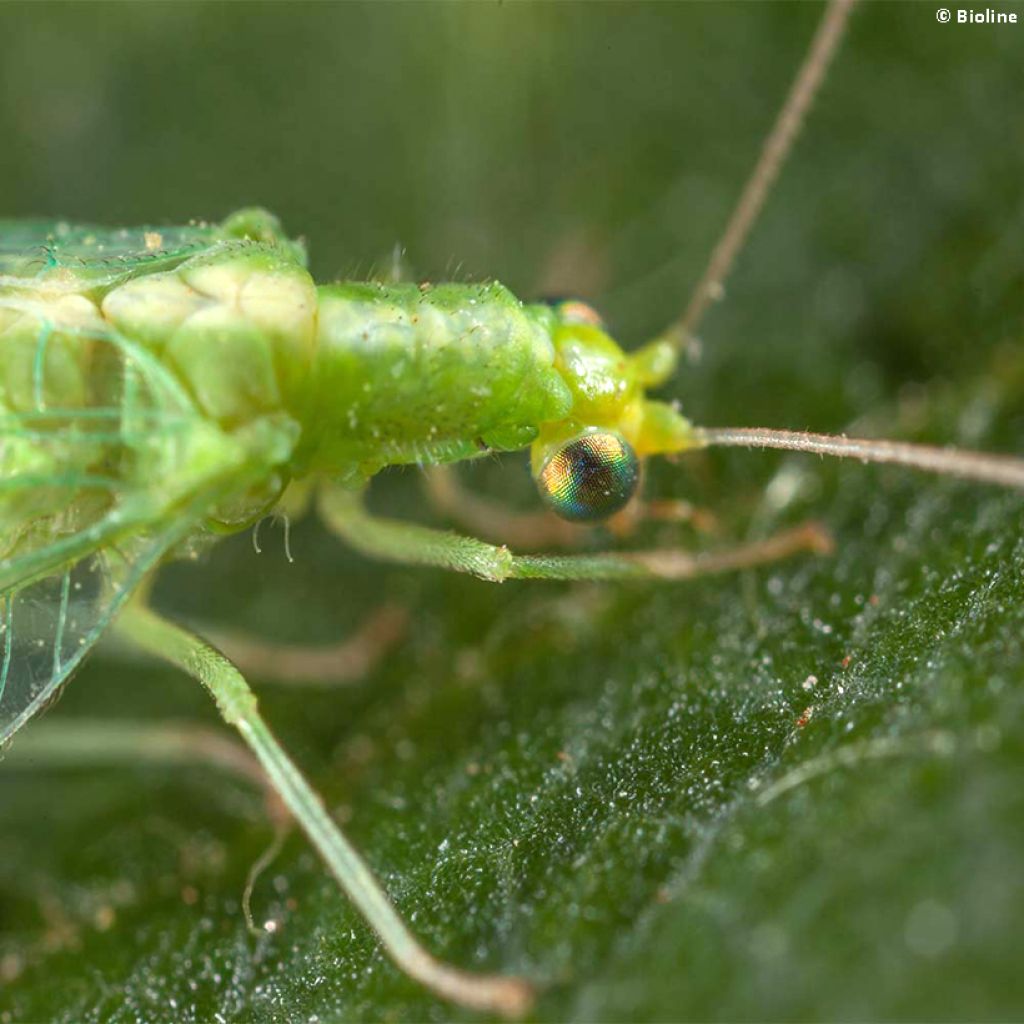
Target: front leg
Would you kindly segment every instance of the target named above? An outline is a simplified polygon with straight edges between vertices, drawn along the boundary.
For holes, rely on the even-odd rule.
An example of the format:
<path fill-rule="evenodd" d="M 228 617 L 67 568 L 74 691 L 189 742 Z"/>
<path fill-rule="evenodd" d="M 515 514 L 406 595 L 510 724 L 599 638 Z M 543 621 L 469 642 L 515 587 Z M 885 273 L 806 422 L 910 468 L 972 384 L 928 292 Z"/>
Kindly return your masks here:
<path fill-rule="evenodd" d="M 454 467 L 447 465 L 427 467 L 424 476 L 425 493 L 434 509 L 461 527 L 482 538 L 532 550 L 548 547 L 565 548 L 578 547 L 588 535 L 588 526 L 562 520 L 549 510 L 530 512 L 511 512 L 496 500 L 479 496 L 461 484 Z M 717 530 L 717 519 L 711 512 L 683 500 L 659 500 L 645 501 L 638 498 L 604 524 L 619 538 L 629 536 L 642 521 L 687 523 L 697 531 L 714 534 Z"/>
<path fill-rule="evenodd" d="M 831 539 L 819 524 L 806 523 L 763 540 L 711 552 L 691 553 L 674 548 L 588 555 L 514 555 L 507 547 L 493 545 L 476 539 L 400 521 L 375 517 L 366 511 L 361 495 L 336 487 L 325 487 L 320 494 L 319 508 L 324 524 L 354 547 L 370 555 L 392 561 L 438 567 L 468 573 L 496 583 L 511 579 L 539 578 L 565 580 L 589 580 L 639 578 L 678 580 L 738 570 L 772 562 L 802 551 L 825 553 L 832 551 Z"/>

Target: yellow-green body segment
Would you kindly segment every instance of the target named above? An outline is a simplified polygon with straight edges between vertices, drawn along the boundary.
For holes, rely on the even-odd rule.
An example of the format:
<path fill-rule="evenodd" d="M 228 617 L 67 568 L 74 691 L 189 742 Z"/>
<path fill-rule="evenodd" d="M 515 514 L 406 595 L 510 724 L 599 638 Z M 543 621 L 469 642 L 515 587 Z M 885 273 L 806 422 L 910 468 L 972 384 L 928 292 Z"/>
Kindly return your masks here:
<path fill-rule="evenodd" d="M 655 343 L 628 357 L 593 318 L 577 315 L 575 306 L 525 305 L 499 283 L 418 285 L 347 282 L 316 286 L 307 269 L 304 245 L 286 237 L 270 213 L 247 209 L 216 225 L 116 230 L 52 223 L 0 222 L 0 629 L 0 742 L 9 735 L 54 691 L 139 579 L 170 552 L 191 548 L 217 533 L 244 527 L 271 509 L 292 480 L 321 474 L 356 490 L 385 465 L 448 462 L 530 446 L 536 476 L 554 451 L 588 431 L 614 431 L 639 455 L 684 449 L 690 442 L 689 424 L 671 408 L 643 394 L 672 371 L 671 346 Z"/>

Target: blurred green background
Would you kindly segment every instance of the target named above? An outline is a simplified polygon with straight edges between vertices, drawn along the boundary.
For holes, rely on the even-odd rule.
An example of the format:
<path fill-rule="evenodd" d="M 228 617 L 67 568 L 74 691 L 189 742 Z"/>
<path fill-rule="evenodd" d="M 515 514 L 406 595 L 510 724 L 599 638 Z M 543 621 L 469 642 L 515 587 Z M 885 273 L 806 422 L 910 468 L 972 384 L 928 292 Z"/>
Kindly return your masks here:
<path fill-rule="evenodd" d="M 204 564 L 167 567 L 156 600 L 180 616 L 304 642 L 337 640 L 376 602 L 399 601 L 413 613 L 409 636 L 362 685 L 331 692 L 263 689 L 265 713 L 430 947 L 461 965 L 525 973 L 546 983 L 537 1019 L 1008 1019 L 1024 1015 L 1020 954 L 1024 908 L 1023 510 L 1019 496 L 886 470 L 735 452 L 652 467 L 649 490 L 714 507 L 726 536 L 745 537 L 815 515 L 836 535 L 837 555 L 685 586 L 503 585 L 372 564 L 349 554 L 310 519 L 294 525 L 290 566 L 272 526 L 257 557 L 247 534 L 225 542 Z M 644 341 L 681 311 L 821 13 L 815 4 L 231 4 L 0 6 L 0 214 L 161 225 L 264 203 L 307 240 L 319 279 L 386 270 L 397 244 L 416 278 L 499 278 L 523 296 L 566 290 L 593 299 L 626 345 Z M 704 323 L 705 356 L 669 389 L 698 422 L 839 429 L 1024 452 L 1024 284 L 1020 256 L 1024 219 L 1023 26 L 939 25 L 933 4 L 865 4 L 723 302 Z M 210 769 L 19 767 L 0 763 L 0 1021 L 413 1020 L 454 1014 L 394 971 L 300 837 L 293 835 L 254 893 L 257 916 L 280 921 L 276 934 L 250 939 L 238 908 L 247 870 L 271 838 L 258 794 Z M 159 666 L 125 665 L 99 651 L 49 716 L 217 722 L 200 687 Z M 466 468 L 464 480 L 514 507 L 535 507 L 524 460 L 511 458 Z M 373 503 L 393 514 L 426 517 L 415 472 L 382 478 Z M 659 528 L 637 542 L 708 544 L 682 527 Z"/>

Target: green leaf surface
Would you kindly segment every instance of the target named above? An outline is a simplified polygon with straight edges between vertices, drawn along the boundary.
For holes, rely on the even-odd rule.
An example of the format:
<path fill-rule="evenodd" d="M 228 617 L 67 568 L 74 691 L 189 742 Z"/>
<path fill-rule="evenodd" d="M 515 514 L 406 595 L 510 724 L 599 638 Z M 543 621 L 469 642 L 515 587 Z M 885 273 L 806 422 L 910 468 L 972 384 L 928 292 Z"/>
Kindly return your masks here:
<path fill-rule="evenodd" d="M 334 690 L 279 688 L 258 680 L 265 714 L 431 950 L 462 966 L 522 973 L 542 983 L 536 1020 L 823 1019 L 1016 1019 L 1024 1012 L 1020 959 L 1024 902 L 1024 502 L 1019 495 L 882 468 L 729 451 L 650 468 L 648 492 L 713 507 L 721 533 L 708 539 L 681 525 L 646 526 L 630 544 L 720 545 L 814 517 L 836 538 L 836 554 L 683 585 L 490 584 L 360 560 L 309 519 L 292 525 L 290 565 L 279 526 L 227 540 L 203 562 L 168 566 L 156 602 L 175 616 L 296 642 L 335 641 L 384 600 L 410 609 L 409 634 L 363 683 Z M 623 341 L 639 344 L 676 315 L 699 272 L 814 27 L 817 8 L 805 5 L 11 7 L 0 10 L 0 138 L 18 140 L 0 163 L 5 213 L 147 223 L 211 216 L 261 201 L 307 238 L 319 278 L 368 272 L 401 240 L 418 278 L 498 276 L 518 293 L 578 291 L 597 300 Z M 705 355 L 670 390 L 697 422 L 818 428 L 1024 453 L 1024 314 L 1020 27 L 941 25 L 927 4 L 866 5 L 723 302 L 703 326 Z M 47 765 L 16 750 L 0 766 L 0 1021 L 282 1021 L 470 1019 L 400 976 L 299 835 L 292 835 L 253 891 L 254 912 L 276 930 L 251 939 L 239 908 L 248 869 L 273 838 L 259 791 L 211 766 Z M 219 724 L 201 688 L 169 669 L 99 651 L 37 728 L 106 716 L 128 722 Z M 522 459 L 470 466 L 462 479 L 515 509 L 536 506 Z M 428 519 L 415 473 L 382 478 L 372 504 L 390 514 Z"/>

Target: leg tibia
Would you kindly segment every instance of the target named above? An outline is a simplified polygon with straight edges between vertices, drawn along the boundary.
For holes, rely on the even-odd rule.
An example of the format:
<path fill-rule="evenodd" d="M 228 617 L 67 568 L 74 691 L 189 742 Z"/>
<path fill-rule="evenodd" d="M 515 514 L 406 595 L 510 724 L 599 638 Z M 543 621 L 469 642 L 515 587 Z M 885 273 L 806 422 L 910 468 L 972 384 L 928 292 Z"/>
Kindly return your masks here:
<path fill-rule="evenodd" d="M 522 549 L 535 550 L 546 547 L 569 548 L 580 546 L 591 533 L 587 526 L 568 522 L 547 511 L 511 513 L 498 501 L 482 497 L 463 487 L 453 466 L 428 467 L 424 480 L 427 497 L 436 510 L 476 536 Z M 650 521 L 687 523 L 700 532 L 714 533 L 718 527 L 713 513 L 682 500 L 661 500 L 645 501 L 637 499 L 605 524 L 618 537 L 628 537 L 641 522 Z"/>
<path fill-rule="evenodd" d="M 397 605 L 385 605 L 368 616 L 352 636 L 336 644 L 318 645 L 281 644 L 267 641 L 259 637 L 237 632 L 203 630 L 211 641 L 244 675 L 275 683 L 332 686 L 355 682 L 367 675 L 373 667 L 394 645 L 406 629 L 407 613 Z"/>
<path fill-rule="evenodd" d="M 262 789 L 267 788 L 267 780 L 257 760 L 247 749 L 217 730 L 190 722 L 163 722 L 78 719 L 64 720 L 47 718 L 25 731 L 5 754 L 3 768 L 80 767 L 84 764 L 150 764 L 160 766 L 206 765 L 231 774 Z"/>
<path fill-rule="evenodd" d="M 320 511 L 327 526 L 362 552 L 392 561 L 432 566 L 470 573 L 497 583 L 512 578 L 540 578 L 564 580 L 642 578 L 677 580 L 741 569 L 784 558 L 801 551 L 830 551 L 830 542 L 824 530 L 815 524 L 806 524 L 758 542 L 714 552 L 691 554 L 677 549 L 582 555 L 541 555 L 517 556 L 505 548 L 455 534 L 397 521 L 372 517 L 365 509 L 359 496 L 339 489 L 328 489 L 321 494 Z"/>
<path fill-rule="evenodd" d="M 171 662 L 201 681 L 214 698 L 224 718 L 235 726 L 262 766 L 271 784 L 321 855 L 336 879 L 380 938 L 387 951 L 400 968 L 439 995 L 469 1007 L 516 1016 L 524 1012 L 532 1000 L 532 988 L 521 979 L 468 974 L 435 960 L 419 945 L 364 862 L 328 814 L 322 802 L 275 739 L 258 712 L 257 701 L 242 675 L 225 657 L 200 638 L 167 621 L 142 606 L 131 605 L 122 614 L 115 627 L 124 638 L 152 654 Z"/>

